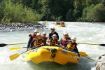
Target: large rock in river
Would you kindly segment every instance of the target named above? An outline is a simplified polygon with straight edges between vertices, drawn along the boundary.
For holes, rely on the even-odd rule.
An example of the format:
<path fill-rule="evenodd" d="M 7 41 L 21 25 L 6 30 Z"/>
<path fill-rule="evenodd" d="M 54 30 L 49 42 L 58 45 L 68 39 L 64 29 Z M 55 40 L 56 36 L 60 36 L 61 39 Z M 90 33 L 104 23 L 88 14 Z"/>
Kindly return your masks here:
<path fill-rule="evenodd" d="M 105 70 L 105 54 L 99 57 L 97 62 L 96 65 L 96 70 Z"/>

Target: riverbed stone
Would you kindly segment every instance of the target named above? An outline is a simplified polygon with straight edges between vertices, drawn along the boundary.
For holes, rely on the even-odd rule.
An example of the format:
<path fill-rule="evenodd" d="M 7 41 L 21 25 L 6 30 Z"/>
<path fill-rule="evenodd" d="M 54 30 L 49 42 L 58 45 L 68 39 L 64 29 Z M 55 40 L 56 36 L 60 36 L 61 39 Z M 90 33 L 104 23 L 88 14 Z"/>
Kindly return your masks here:
<path fill-rule="evenodd" d="M 42 28 L 42 29 L 46 26 L 39 23 L 35 24 L 27 23 L 28 24 L 24 23 L 16 23 L 4 24 L 0 23 L 0 31 L 21 31 L 32 30 L 36 28 Z"/>
<path fill-rule="evenodd" d="M 101 55 L 98 59 L 96 65 L 96 70 L 105 70 L 105 54 L 103 55 Z"/>

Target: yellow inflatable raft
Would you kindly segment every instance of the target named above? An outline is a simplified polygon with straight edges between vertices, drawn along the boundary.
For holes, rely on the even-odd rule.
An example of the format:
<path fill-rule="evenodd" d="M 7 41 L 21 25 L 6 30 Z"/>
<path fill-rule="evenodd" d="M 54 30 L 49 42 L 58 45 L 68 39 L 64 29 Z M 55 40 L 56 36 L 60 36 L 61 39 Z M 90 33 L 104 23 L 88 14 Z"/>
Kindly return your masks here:
<path fill-rule="evenodd" d="M 56 25 L 59 27 L 65 27 L 65 23 L 62 21 L 60 22 L 56 22 Z"/>
<path fill-rule="evenodd" d="M 79 62 L 79 58 L 77 54 L 73 52 L 65 50 L 59 47 L 55 46 L 43 46 L 39 48 L 34 50 L 33 52 L 33 50 L 28 52 L 27 53 L 25 60 L 28 61 L 32 61 L 34 63 L 38 64 L 44 62 L 54 62 L 60 64 L 74 63 L 78 63 Z"/>

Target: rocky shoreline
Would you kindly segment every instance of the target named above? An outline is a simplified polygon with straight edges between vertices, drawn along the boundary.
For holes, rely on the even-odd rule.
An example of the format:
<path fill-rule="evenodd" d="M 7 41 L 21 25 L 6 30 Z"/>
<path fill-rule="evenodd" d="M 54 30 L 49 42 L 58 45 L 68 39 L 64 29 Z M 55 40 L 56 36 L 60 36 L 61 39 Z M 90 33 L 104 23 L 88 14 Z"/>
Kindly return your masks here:
<path fill-rule="evenodd" d="M 0 32 L 4 32 L 7 31 L 5 32 L 10 31 L 10 32 L 13 31 L 20 31 L 33 30 L 36 28 L 42 28 L 42 30 L 45 26 L 45 25 L 38 23 L 34 24 L 30 24 L 20 23 L 15 23 L 5 24 L 1 24 L 0 22 Z"/>

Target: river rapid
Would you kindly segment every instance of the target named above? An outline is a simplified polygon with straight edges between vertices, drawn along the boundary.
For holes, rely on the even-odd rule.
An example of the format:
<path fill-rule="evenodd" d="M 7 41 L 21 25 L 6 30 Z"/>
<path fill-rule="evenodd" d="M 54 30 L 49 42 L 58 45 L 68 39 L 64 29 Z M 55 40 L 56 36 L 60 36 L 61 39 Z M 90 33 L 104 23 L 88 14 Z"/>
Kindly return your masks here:
<path fill-rule="evenodd" d="M 26 44 L 22 44 L 18 45 L 8 45 L 4 47 L 0 47 L 0 70 L 95 70 L 95 64 L 97 60 L 97 59 L 100 55 L 105 54 L 105 46 L 94 45 L 84 44 L 78 44 L 78 47 L 79 51 L 83 51 L 86 52 L 91 59 L 89 59 L 86 57 L 81 58 L 79 63 L 77 64 L 71 64 L 61 65 L 53 63 L 49 63 L 39 64 L 37 65 L 32 63 L 26 62 L 23 60 L 24 55 L 21 55 L 20 57 L 13 61 L 10 61 L 9 56 L 12 54 L 25 51 L 26 49 L 24 48 L 20 50 L 16 51 L 11 51 L 10 48 L 13 47 L 25 47 L 28 45 Z M 103 44 L 101 43 L 105 44 L 105 24 L 101 23 L 103 24 L 93 23 L 77 22 L 66 22 L 66 27 L 63 27 L 55 26 L 54 22 L 39 22 L 41 23 L 45 23 L 46 27 L 47 28 L 41 29 L 43 28 L 39 28 L 40 33 L 41 32 L 46 31 L 44 32 L 49 33 L 51 27 L 55 27 L 57 32 L 59 33 L 60 37 L 62 37 L 63 33 L 64 32 L 68 32 L 71 38 L 77 37 L 75 38 L 77 38 L 77 42 L 80 43 L 86 43 L 99 44 Z M 0 43 L 12 44 L 13 43 L 27 43 L 29 36 L 28 38 L 28 34 L 33 32 L 35 30 L 27 30 L 29 31 L 25 30 L 27 31 L 14 31 L 6 32 L 0 31 Z"/>

